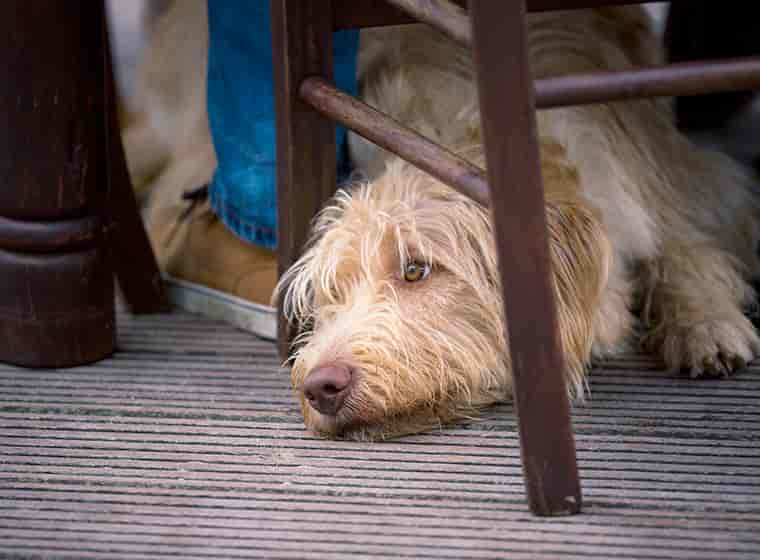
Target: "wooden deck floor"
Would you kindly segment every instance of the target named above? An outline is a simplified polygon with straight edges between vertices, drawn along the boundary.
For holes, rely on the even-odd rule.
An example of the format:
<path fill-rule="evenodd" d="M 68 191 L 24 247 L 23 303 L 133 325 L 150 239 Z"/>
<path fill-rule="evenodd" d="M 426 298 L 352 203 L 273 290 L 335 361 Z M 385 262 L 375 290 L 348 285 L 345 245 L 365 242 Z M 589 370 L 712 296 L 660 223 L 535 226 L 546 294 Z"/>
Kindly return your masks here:
<path fill-rule="evenodd" d="M 120 321 L 120 352 L 99 365 L 64 371 L 29 371 L 0 365 L 0 556 L 17 558 L 343 558 L 516 559 L 533 558 L 760 559 L 760 366 L 723 381 L 693 381 L 671 377 L 646 358 L 634 357 L 597 367 L 593 374 L 591 402 L 575 408 L 574 417 L 586 502 L 585 515 L 544 521 L 528 515 L 524 499 L 512 407 L 495 407 L 479 421 L 383 444 L 324 441 L 306 433 L 273 346 L 225 326 L 182 313 L 165 316 L 135 319 L 123 316 Z"/>

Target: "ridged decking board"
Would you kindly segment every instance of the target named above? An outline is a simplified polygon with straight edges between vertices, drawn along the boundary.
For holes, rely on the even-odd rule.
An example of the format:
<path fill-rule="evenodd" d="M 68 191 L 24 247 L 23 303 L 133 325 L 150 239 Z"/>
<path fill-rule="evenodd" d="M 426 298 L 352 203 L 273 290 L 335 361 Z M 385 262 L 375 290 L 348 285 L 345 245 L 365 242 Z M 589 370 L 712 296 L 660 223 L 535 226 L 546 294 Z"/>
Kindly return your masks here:
<path fill-rule="evenodd" d="M 480 420 L 431 433 L 384 443 L 325 441 L 305 432 L 286 372 L 279 370 L 274 346 L 220 324 L 178 312 L 165 316 L 136 319 L 120 315 L 120 351 L 111 359 L 94 366 L 58 371 L 31 371 L 0 365 L 0 556 L 16 558 L 277 558 L 308 559 L 389 558 L 454 559 L 597 558 L 719 560 L 760 558 L 760 366 L 723 381 L 690 381 L 660 371 L 651 359 L 634 356 L 597 366 L 591 379 L 592 400 L 573 411 L 586 505 L 583 516 L 542 520 L 529 515 L 524 499 L 513 412 L 507 404 L 487 411 Z"/>

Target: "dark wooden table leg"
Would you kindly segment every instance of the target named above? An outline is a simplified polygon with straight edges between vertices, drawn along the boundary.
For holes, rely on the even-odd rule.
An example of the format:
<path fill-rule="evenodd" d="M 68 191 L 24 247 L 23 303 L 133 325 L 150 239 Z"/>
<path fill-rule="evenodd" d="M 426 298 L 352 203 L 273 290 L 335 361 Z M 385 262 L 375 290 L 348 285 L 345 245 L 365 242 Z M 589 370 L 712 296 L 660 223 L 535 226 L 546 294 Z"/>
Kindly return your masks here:
<path fill-rule="evenodd" d="M 332 48 L 332 13 L 330 0 L 271 0 L 272 35 L 277 136 L 278 244 L 279 271 L 281 276 L 299 256 L 307 239 L 311 220 L 336 189 L 336 150 L 335 125 L 301 100 L 298 95 L 299 84 L 308 76 L 320 76 L 332 81 L 333 71 Z M 287 355 L 293 331 L 282 318 L 282 309 L 280 305 L 278 337 L 282 354 Z"/>
<path fill-rule="evenodd" d="M 523 466 L 529 503 L 532 511 L 539 515 L 557 515 L 579 512 L 581 505 L 581 492 L 567 395 L 563 376 L 564 362 L 559 343 L 556 314 L 551 282 L 551 269 L 531 77 L 527 56 L 525 20 L 525 0 L 507 2 L 470 2 L 470 10 L 490 189 L 514 377 L 514 399 L 518 414 Z"/>
<path fill-rule="evenodd" d="M 52 2 L 44 0 L 0 1 L 0 200 L 0 360 L 27 366 L 70 366 L 97 360 L 113 352 L 115 338 L 113 276 L 106 249 L 102 213 L 106 190 L 106 148 L 104 144 L 103 0 Z"/>

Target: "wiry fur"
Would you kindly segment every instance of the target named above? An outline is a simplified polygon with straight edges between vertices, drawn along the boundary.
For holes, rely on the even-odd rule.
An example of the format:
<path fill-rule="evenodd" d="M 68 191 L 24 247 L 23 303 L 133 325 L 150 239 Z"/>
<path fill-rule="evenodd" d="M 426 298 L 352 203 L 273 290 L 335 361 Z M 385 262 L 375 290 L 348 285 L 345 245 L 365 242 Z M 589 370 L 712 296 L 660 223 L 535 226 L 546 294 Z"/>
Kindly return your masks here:
<path fill-rule="evenodd" d="M 309 372 L 323 363 L 346 363 L 359 377 L 348 402 L 335 419 L 318 414 L 304 403 L 305 422 L 316 430 L 329 433 L 339 431 L 360 437 L 421 430 L 475 411 L 477 407 L 506 398 L 510 392 L 509 360 L 503 331 L 499 279 L 489 211 L 403 161 L 395 158 L 376 181 L 355 186 L 354 190 L 342 191 L 317 219 L 314 233 L 317 240 L 284 278 L 286 313 L 311 324 L 301 335 L 292 373 L 294 387 L 299 387 Z M 572 392 L 580 392 L 584 381 L 585 359 L 591 350 L 594 317 L 607 277 L 611 251 L 597 212 L 585 207 L 579 197 L 577 173 L 563 161 L 561 147 L 547 144 L 543 152 L 555 160 L 544 169 L 553 266 L 559 271 L 555 294 L 562 308 L 561 341 L 568 359 L 568 377 Z M 433 268 L 429 279 L 412 285 L 402 280 L 403 264 L 410 260 L 430 263 Z M 479 146 L 463 153 L 482 165 Z"/>
<path fill-rule="evenodd" d="M 746 279 L 758 271 L 756 209 L 747 173 L 727 157 L 697 148 L 675 130 L 667 102 L 643 100 L 539 112 L 542 163 L 561 342 L 568 366 L 566 376 L 570 393 L 581 394 L 590 357 L 611 354 L 631 343 L 637 320 L 632 312 L 640 308 L 647 346 L 672 369 L 686 368 L 694 375 L 730 372 L 760 352 L 760 340 L 741 310 L 756 297 Z M 291 374 L 296 392 L 310 371 L 326 364 L 342 364 L 352 369 L 356 382 L 337 417 L 322 416 L 301 397 L 306 425 L 324 434 L 375 438 L 424 429 L 473 412 L 477 407 L 509 397 L 511 385 L 509 354 L 503 331 L 498 272 L 489 212 L 412 166 L 352 136 L 352 154 L 370 179 L 340 192 L 316 220 L 311 245 L 280 283 L 287 314 L 302 326 Z M 414 26 L 364 32 L 360 62 L 362 96 L 367 102 L 483 166 L 476 91 L 470 54 L 428 28 Z M 659 61 L 658 46 L 639 7 L 531 15 L 529 33 L 532 69 L 537 78 L 579 71 L 618 70 Z M 413 283 L 403 281 L 403 265 L 410 260 L 429 262 L 433 270 L 427 279 Z"/>

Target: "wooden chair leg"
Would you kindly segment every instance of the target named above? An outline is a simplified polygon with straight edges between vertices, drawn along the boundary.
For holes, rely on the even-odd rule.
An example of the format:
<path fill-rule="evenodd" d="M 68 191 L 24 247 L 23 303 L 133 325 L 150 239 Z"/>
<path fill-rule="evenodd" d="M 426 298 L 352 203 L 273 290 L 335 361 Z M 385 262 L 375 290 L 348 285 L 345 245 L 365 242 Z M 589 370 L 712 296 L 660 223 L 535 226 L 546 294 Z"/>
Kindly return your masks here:
<path fill-rule="evenodd" d="M 525 0 L 508 2 L 470 2 L 470 10 L 490 189 L 514 378 L 514 398 L 519 420 L 519 429 L 527 494 L 531 510 L 537 515 L 557 515 L 579 512 L 581 505 L 581 493 L 567 395 L 563 375 L 564 365 L 558 337 L 556 312 L 553 299 L 548 239 L 535 117 L 533 86 L 528 65 L 525 20 Z"/>
<path fill-rule="evenodd" d="M 332 13 L 330 0 L 270 0 L 271 13 L 277 137 L 278 253 L 280 275 L 287 270 L 299 256 L 307 239 L 311 220 L 336 189 L 336 145 L 334 124 L 299 99 L 298 87 L 307 76 L 321 76 L 332 81 Z M 286 356 L 293 333 L 284 320 L 281 307 L 278 334 L 281 353 Z"/>
<path fill-rule="evenodd" d="M 102 213 L 106 187 L 106 152 L 102 137 L 104 126 L 102 0 L 67 2 L 15 1 L 0 2 L 0 207 L 0 361 L 27 366 L 72 366 L 97 360 L 113 352 L 115 338 L 113 276 L 106 250 Z"/>
<path fill-rule="evenodd" d="M 104 71 L 106 99 L 105 143 L 107 148 L 107 176 L 109 183 L 109 194 L 106 211 L 111 233 L 109 240 L 111 244 L 114 271 L 126 303 L 133 313 L 155 313 L 165 311 L 169 308 L 160 271 L 143 224 L 127 167 L 118 120 L 117 100 L 110 45 L 107 32 L 104 39 Z"/>

